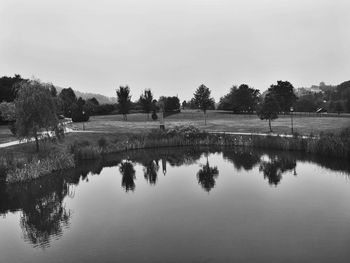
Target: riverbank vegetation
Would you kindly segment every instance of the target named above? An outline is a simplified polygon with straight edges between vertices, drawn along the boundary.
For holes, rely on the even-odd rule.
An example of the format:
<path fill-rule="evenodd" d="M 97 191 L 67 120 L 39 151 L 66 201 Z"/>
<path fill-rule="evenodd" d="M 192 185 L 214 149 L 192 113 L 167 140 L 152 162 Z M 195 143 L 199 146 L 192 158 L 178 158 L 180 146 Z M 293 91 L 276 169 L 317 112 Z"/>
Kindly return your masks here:
<path fill-rule="evenodd" d="M 215 134 L 209 133 L 192 126 L 179 126 L 170 129 L 164 130 L 155 129 L 148 132 L 133 134 L 123 134 L 115 133 L 105 134 L 99 133 L 70 134 L 63 140 L 54 142 L 50 140 L 43 142 L 42 150 L 38 153 L 34 153 L 32 143 L 22 145 L 18 145 L 1 152 L 0 159 L 0 174 L 2 174 L 2 180 L 10 183 L 30 180 L 58 171 L 79 166 L 79 163 L 85 160 L 94 160 L 99 159 L 108 154 L 138 149 L 169 147 L 179 147 L 190 146 L 194 147 L 205 146 L 232 147 L 236 146 L 264 148 L 288 151 L 297 151 L 324 156 L 329 156 L 350 159 L 350 129 L 345 129 L 341 132 L 337 134 L 321 134 L 318 136 L 300 136 L 296 134 L 292 137 L 273 136 Z"/>

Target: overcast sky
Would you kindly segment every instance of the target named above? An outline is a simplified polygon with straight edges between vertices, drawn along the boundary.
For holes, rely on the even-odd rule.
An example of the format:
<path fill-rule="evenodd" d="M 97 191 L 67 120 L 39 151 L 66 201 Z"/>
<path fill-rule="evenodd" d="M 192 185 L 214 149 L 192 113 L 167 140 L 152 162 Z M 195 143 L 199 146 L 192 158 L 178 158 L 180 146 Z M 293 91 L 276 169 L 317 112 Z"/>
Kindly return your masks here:
<path fill-rule="evenodd" d="M 179 95 L 181 100 L 190 98 L 197 87 L 202 83 L 210 88 L 216 100 L 227 92 L 232 85 L 245 83 L 263 91 L 278 80 L 288 80 L 296 87 L 318 84 L 321 80 L 334 85 L 350 79 L 350 0 L 172 0 L 100 0 L 96 1 L 78 0 L 0 0 L 0 75 L 11 75 L 18 73 L 27 78 L 33 76 L 62 87 L 69 87 L 86 92 L 96 92 L 109 96 L 115 96 L 115 89 L 121 85 L 130 85 L 133 100 L 137 99 L 144 89 L 151 89 L 157 98 L 161 95 Z"/>

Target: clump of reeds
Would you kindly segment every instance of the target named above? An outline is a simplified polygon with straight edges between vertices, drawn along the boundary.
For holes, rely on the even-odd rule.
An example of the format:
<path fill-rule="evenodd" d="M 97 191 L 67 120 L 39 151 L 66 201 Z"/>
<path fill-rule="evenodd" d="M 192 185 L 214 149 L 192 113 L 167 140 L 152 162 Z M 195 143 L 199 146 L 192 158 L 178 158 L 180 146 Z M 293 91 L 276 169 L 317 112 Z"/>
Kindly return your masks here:
<path fill-rule="evenodd" d="M 58 171 L 74 167 L 75 165 L 74 159 L 72 154 L 67 153 L 60 152 L 56 153 L 52 153 L 46 158 L 42 159 L 38 159 L 37 157 L 33 158 L 30 162 L 24 164 L 23 167 L 11 169 L 7 171 L 6 182 L 10 183 L 17 182 L 32 180 L 51 173 L 55 171 Z"/>

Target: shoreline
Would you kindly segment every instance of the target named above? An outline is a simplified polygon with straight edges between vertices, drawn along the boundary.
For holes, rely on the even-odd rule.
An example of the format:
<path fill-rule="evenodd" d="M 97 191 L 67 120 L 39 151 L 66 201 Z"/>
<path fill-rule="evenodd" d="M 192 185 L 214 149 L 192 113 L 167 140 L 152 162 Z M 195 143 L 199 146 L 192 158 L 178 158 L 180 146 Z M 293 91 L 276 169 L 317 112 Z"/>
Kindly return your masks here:
<path fill-rule="evenodd" d="M 30 162 L 19 165 L 9 162 L 4 181 L 8 184 L 25 182 L 60 171 L 76 167 L 79 161 L 101 159 L 104 155 L 119 153 L 124 151 L 142 149 L 153 149 L 167 147 L 185 147 L 208 146 L 233 147 L 247 147 L 269 149 L 287 151 L 297 151 L 317 155 L 341 158 L 346 161 L 350 156 L 350 138 L 332 135 L 326 135 L 315 137 L 296 136 L 272 135 L 240 134 L 218 133 L 204 132 L 192 127 L 178 127 L 174 129 L 165 131 L 155 130 L 147 133 L 122 135 L 116 134 L 97 134 L 90 141 L 83 138 L 74 140 L 73 143 L 64 143 L 65 149 L 58 152 L 51 150 L 45 158 L 33 158 Z"/>

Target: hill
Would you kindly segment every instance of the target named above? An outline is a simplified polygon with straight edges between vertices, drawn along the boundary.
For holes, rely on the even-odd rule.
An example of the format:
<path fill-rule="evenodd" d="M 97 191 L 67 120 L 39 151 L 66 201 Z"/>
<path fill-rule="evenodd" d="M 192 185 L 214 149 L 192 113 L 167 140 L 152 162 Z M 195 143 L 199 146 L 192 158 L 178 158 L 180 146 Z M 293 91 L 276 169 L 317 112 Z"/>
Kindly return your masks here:
<path fill-rule="evenodd" d="M 75 93 L 77 98 L 82 97 L 84 100 L 95 97 L 101 105 L 102 104 L 112 104 L 117 102 L 117 99 L 113 97 L 109 97 L 96 93 L 89 93 L 81 92 L 77 90 L 74 90 L 74 94 Z M 58 94 L 60 93 L 63 88 L 61 87 L 55 86 L 56 89 Z"/>

